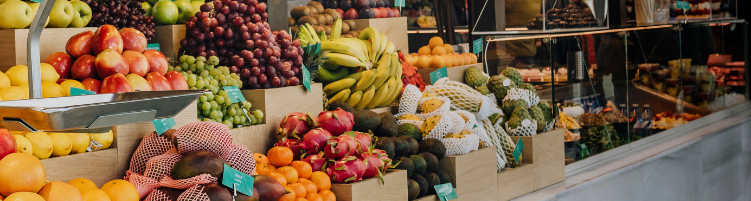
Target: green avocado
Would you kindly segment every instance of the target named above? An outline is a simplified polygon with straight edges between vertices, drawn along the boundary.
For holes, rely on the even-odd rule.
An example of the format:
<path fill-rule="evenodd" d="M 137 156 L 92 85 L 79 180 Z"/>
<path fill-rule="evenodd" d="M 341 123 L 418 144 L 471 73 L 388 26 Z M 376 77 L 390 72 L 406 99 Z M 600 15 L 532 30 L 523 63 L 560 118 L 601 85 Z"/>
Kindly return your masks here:
<path fill-rule="evenodd" d="M 419 127 L 416 125 L 409 123 L 404 123 L 398 126 L 398 136 L 409 136 L 416 140 L 418 142 L 422 141 L 422 134 Z"/>
<path fill-rule="evenodd" d="M 428 152 L 436 156 L 439 160 L 444 157 L 446 152 L 446 148 L 445 146 L 440 140 L 432 138 L 427 138 L 419 143 L 419 152 Z"/>
<path fill-rule="evenodd" d="M 380 115 L 372 111 L 368 110 L 360 110 L 355 113 L 353 113 L 354 117 L 354 122 L 353 131 L 366 132 L 374 132 L 378 129 L 381 124 L 381 119 Z"/>
<path fill-rule="evenodd" d="M 418 174 L 422 174 L 426 172 L 426 161 L 419 155 L 412 155 L 409 157 L 412 161 L 414 165 L 414 173 Z"/>

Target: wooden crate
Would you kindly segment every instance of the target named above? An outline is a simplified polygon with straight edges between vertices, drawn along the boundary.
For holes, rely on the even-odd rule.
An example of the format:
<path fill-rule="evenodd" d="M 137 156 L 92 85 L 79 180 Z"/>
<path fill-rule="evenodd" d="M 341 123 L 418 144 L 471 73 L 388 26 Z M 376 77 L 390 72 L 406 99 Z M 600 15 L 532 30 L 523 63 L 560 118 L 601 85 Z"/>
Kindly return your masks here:
<path fill-rule="evenodd" d="M 173 61 L 178 58 L 178 51 L 180 47 L 180 42 L 185 36 L 186 29 L 185 25 L 162 25 L 155 28 L 156 33 L 151 42 L 152 43 L 159 43 L 161 52 L 169 59 Z"/>
<path fill-rule="evenodd" d="M 499 200 L 509 200 L 562 181 L 565 180 L 564 145 L 564 130 L 560 129 L 527 137 L 518 137 L 512 136 L 514 143 L 520 138 L 524 144 L 524 148 L 522 152 L 524 160 L 527 164 L 514 168 L 505 169 L 497 175 L 498 196 Z"/>
<path fill-rule="evenodd" d="M 485 147 L 478 150 L 463 155 L 455 156 L 447 156 L 439 160 L 442 169 L 449 174 L 452 184 L 455 188 L 458 196 L 458 200 L 482 200 L 487 199 L 488 195 L 496 195 L 498 189 L 497 184 L 498 180 L 495 176 L 497 172 L 496 161 L 496 151 L 495 147 Z"/>
<path fill-rule="evenodd" d="M 408 200 L 407 182 L 407 174 L 406 170 L 388 170 L 388 172 L 383 175 L 384 185 L 379 178 L 372 178 L 349 184 L 331 184 L 331 191 L 335 193 L 338 201 L 404 201 Z"/>
<path fill-rule="evenodd" d="M 58 181 L 67 182 L 76 178 L 85 178 L 90 180 L 97 184 L 97 186 L 101 186 L 107 182 L 115 179 L 122 178 L 118 174 L 117 166 L 113 166 L 117 163 L 118 148 L 108 148 L 110 149 L 58 157 L 41 160 L 46 169 L 46 179 L 50 181 Z"/>
<path fill-rule="evenodd" d="M 481 63 L 475 63 L 477 64 L 463 65 L 464 66 L 447 67 L 448 78 L 452 81 L 455 81 L 465 83 L 464 76 L 466 70 L 470 67 L 474 66 L 480 68 L 481 70 L 483 69 L 482 65 L 484 65 Z M 433 82 L 430 79 L 430 73 L 431 73 L 441 68 L 418 68 L 417 72 L 421 75 L 422 79 L 431 83 Z"/>
<path fill-rule="evenodd" d="M 396 50 L 400 50 L 405 52 L 409 52 L 407 28 L 407 17 L 396 17 L 392 18 L 387 18 L 365 19 L 355 19 L 356 26 L 356 30 L 363 30 L 368 27 L 373 27 L 381 33 L 387 36 L 387 40 L 392 42 L 395 46 Z"/>
<path fill-rule="evenodd" d="M 265 124 L 256 125 L 231 129 L 230 131 L 232 135 L 234 143 L 241 144 L 245 146 L 253 153 L 261 153 L 265 155 L 267 152 L 276 141 L 276 137 L 275 136 L 276 130 L 272 130 L 270 127 Z"/>
<path fill-rule="evenodd" d="M 5 59 L 0 60 L 0 70 L 4 72 L 14 65 L 27 65 L 27 41 L 29 29 L 6 29 L 4 30 L 0 30 L 0 37 L 3 41 L 0 45 L 0 57 Z M 40 48 L 40 60 L 43 60 L 52 53 L 60 51 L 65 52 L 65 46 L 69 38 L 76 34 L 89 30 L 92 31 L 96 31 L 96 27 L 85 27 L 83 28 L 47 28 L 43 29 L 39 42 Z"/>

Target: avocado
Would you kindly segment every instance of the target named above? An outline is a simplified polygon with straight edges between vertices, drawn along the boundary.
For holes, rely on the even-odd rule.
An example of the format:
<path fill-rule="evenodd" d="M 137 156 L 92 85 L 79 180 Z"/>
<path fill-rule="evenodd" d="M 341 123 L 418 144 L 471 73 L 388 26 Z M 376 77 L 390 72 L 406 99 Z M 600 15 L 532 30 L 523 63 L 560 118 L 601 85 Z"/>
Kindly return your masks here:
<path fill-rule="evenodd" d="M 427 180 L 428 186 L 433 186 L 441 184 L 440 182 L 440 178 L 434 173 L 428 173 L 422 176 Z M 427 195 L 431 195 L 436 193 L 435 189 L 433 188 L 428 188 L 428 190 Z"/>
<path fill-rule="evenodd" d="M 216 183 L 210 183 L 203 186 L 202 192 L 208 195 L 209 200 L 214 201 L 233 201 L 233 198 L 229 191 L 225 187 L 221 186 Z"/>
<path fill-rule="evenodd" d="M 412 200 L 416 199 L 420 192 L 420 187 L 418 183 L 414 180 L 410 179 L 408 179 L 408 196 L 409 200 Z"/>
<path fill-rule="evenodd" d="M 399 169 L 406 170 L 408 175 L 406 176 L 411 177 L 414 171 L 414 165 L 412 161 L 407 157 L 402 157 L 400 158 L 400 162 L 395 168 L 395 169 Z"/>
<path fill-rule="evenodd" d="M 360 110 L 355 113 L 353 113 L 354 117 L 354 122 L 353 131 L 366 132 L 377 131 L 381 123 L 381 117 L 376 113 L 372 111 L 368 110 Z"/>
<path fill-rule="evenodd" d="M 334 101 L 328 103 L 328 111 L 333 111 L 337 109 L 337 108 L 341 108 L 343 110 L 354 114 L 356 111 L 353 107 L 346 103 L 341 101 Z"/>
<path fill-rule="evenodd" d="M 426 169 L 426 161 L 419 155 L 411 155 L 410 158 L 412 161 L 414 165 L 414 173 L 418 174 L 422 174 L 425 173 Z"/>
<path fill-rule="evenodd" d="M 409 156 L 410 150 L 411 152 L 408 142 L 402 139 L 397 137 L 395 137 L 391 138 L 395 148 L 395 157 L 405 156 Z"/>
<path fill-rule="evenodd" d="M 398 126 L 398 136 L 409 136 L 416 140 L 418 142 L 422 141 L 422 135 L 419 127 L 413 124 L 409 123 L 404 123 Z"/>
<path fill-rule="evenodd" d="M 411 137 L 407 136 L 402 136 L 398 137 L 400 138 L 406 142 L 409 146 L 408 150 L 410 155 L 418 154 L 419 148 L 419 144 L 416 140 Z"/>
<path fill-rule="evenodd" d="M 447 183 L 451 183 L 451 179 L 449 174 L 445 171 L 441 170 L 436 173 L 440 179 L 440 183 L 443 184 Z"/>
<path fill-rule="evenodd" d="M 224 165 L 226 161 L 214 152 L 200 150 L 202 151 L 197 151 L 191 152 L 186 155 L 175 163 L 171 172 L 171 177 L 176 180 L 186 179 L 202 174 L 209 174 L 214 177 L 221 179 L 223 171 Z"/>
<path fill-rule="evenodd" d="M 432 188 L 432 186 L 429 186 L 427 180 L 423 177 L 418 174 L 414 174 L 411 178 L 418 183 L 418 184 L 420 188 L 420 192 L 417 198 L 425 196 L 427 194 L 428 188 Z"/>
<path fill-rule="evenodd" d="M 395 147 L 393 142 L 391 138 L 387 137 L 379 137 L 381 138 L 377 138 L 375 148 L 376 149 L 384 150 L 387 153 L 388 157 L 393 159 L 395 155 Z"/>
<path fill-rule="evenodd" d="M 380 113 L 381 119 L 381 124 L 378 130 L 375 134 L 376 136 L 381 137 L 391 137 L 396 136 L 398 132 L 398 128 L 397 121 L 393 114 L 389 112 L 382 112 L 384 113 Z"/>
<path fill-rule="evenodd" d="M 441 169 L 440 166 L 439 162 L 436 156 L 428 152 L 423 152 L 419 154 L 425 161 L 427 166 L 426 170 L 430 172 L 436 172 L 440 170 Z"/>
<path fill-rule="evenodd" d="M 419 152 L 427 152 L 431 153 L 436 156 L 439 160 L 444 157 L 444 156 L 446 152 L 446 148 L 445 146 L 440 140 L 432 138 L 429 138 L 424 140 L 419 143 L 419 148 L 420 146 Z"/>

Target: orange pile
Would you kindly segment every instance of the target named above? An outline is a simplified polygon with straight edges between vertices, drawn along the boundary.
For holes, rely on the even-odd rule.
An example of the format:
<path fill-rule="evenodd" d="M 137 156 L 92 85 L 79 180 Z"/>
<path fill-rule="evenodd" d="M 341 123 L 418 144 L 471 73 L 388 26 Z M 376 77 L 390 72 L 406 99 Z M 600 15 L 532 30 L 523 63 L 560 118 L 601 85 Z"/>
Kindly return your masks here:
<path fill-rule="evenodd" d="M 405 60 L 412 66 L 423 68 L 435 68 L 459 66 L 473 64 L 477 63 L 477 56 L 471 53 L 464 53 L 460 54 L 454 53 L 453 47 L 449 44 L 445 44 L 441 38 L 436 36 L 430 39 L 429 44 L 420 48 L 417 53 L 413 53 L 409 55 L 405 55 Z"/>
<path fill-rule="evenodd" d="M 289 193 L 284 195 L 279 201 L 335 201 L 336 197 L 332 191 L 330 191 L 331 185 L 330 177 L 325 173 L 321 171 L 312 171 L 311 165 L 306 162 L 298 160 L 293 160 L 293 153 L 289 148 L 285 147 L 277 146 L 268 151 L 267 155 L 256 153 L 253 154 L 257 163 L 256 167 L 257 174 L 269 176 L 275 179 L 284 186 Z"/>

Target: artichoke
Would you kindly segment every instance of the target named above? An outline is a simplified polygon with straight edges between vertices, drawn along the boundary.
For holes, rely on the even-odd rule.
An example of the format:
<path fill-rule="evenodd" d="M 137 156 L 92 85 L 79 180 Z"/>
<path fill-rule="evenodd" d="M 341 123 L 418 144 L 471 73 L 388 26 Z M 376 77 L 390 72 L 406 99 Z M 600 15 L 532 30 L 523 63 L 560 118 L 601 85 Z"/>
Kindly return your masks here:
<path fill-rule="evenodd" d="M 528 90 L 532 92 L 532 93 L 536 93 L 536 89 L 535 88 L 532 84 L 528 83 L 523 83 L 523 84 L 519 86 L 519 88 Z"/>
<path fill-rule="evenodd" d="M 502 110 L 504 113 L 505 114 L 513 114 L 511 113 L 516 110 L 514 109 L 520 107 L 526 110 L 529 108 L 529 107 L 526 101 L 522 99 L 516 99 L 514 100 L 503 100 L 502 105 Z"/>
<path fill-rule="evenodd" d="M 534 105 L 530 107 L 529 112 L 533 120 L 537 121 L 537 132 L 540 133 L 545 129 L 546 125 L 545 117 L 544 116 L 543 112 L 539 106 L 535 105 Z"/>
<path fill-rule="evenodd" d="M 473 67 L 468 68 L 465 72 L 465 81 L 467 85 L 474 88 L 482 85 L 486 83 L 488 79 L 485 75 L 482 74 L 482 70 L 479 68 L 473 66 Z"/>
<path fill-rule="evenodd" d="M 518 86 L 522 85 L 522 81 L 523 81 L 522 77 L 518 71 L 517 72 L 516 68 L 510 67 L 508 67 L 502 71 L 501 74 L 506 77 L 510 79 Z"/>
<path fill-rule="evenodd" d="M 552 122 L 553 122 L 554 118 L 552 109 L 550 103 L 546 101 L 541 101 L 536 105 L 542 110 L 546 124 Z"/>
<path fill-rule="evenodd" d="M 508 129 L 515 129 L 522 126 L 522 121 L 526 119 L 531 119 L 530 115 L 526 108 L 520 107 L 516 107 L 518 108 L 515 108 L 512 114 L 510 119 L 508 121 Z"/>
<path fill-rule="evenodd" d="M 483 95 L 486 95 L 491 93 L 489 89 L 487 88 L 489 87 L 483 86 L 479 86 L 476 88 L 475 89 Z"/>
<path fill-rule="evenodd" d="M 511 88 L 516 88 L 517 86 L 513 81 L 509 79 L 502 75 L 495 75 L 490 78 L 490 79 L 487 84 L 488 89 L 495 95 L 497 100 L 503 100 L 506 96 L 508 92 Z M 509 80 L 505 86 L 504 84 L 504 80 Z"/>

